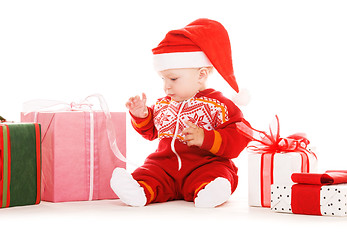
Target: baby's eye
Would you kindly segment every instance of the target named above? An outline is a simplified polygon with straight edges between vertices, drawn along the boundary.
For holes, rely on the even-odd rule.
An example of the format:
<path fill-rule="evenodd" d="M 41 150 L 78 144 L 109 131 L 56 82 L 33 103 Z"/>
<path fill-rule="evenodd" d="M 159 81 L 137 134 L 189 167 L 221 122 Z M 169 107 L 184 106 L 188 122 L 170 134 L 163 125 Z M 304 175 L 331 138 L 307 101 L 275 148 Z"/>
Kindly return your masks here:
<path fill-rule="evenodd" d="M 171 81 L 174 81 L 178 79 L 179 78 L 170 78 Z"/>

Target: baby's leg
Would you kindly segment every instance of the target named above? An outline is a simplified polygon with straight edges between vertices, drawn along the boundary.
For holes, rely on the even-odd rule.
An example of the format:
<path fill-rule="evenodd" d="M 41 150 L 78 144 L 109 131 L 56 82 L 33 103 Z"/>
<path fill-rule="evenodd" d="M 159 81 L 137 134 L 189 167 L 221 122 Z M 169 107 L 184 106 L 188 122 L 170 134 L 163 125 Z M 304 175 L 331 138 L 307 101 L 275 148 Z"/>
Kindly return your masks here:
<path fill-rule="evenodd" d="M 177 195 L 174 180 L 158 165 L 149 163 L 145 163 L 143 166 L 135 170 L 132 175 L 144 189 L 147 199 L 147 204 L 154 202 L 164 202 L 175 199 Z"/>
<path fill-rule="evenodd" d="M 111 186 L 114 191 L 120 199 L 124 203 L 131 206 L 143 206 L 152 202 L 163 202 L 174 199 L 176 195 L 174 191 L 175 188 L 172 180 L 161 167 L 153 164 L 144 164 L 143 166 L 137 169 L 131 174 L 127 173 L 124 169 L 115 169 L 111 181 Z"/>
<path fill-rule="evenodd" d="M 228 200 L 231 194 L 235 189 L 237 185 L 238 179 L 236 172 L 237 172 L 237 168 L 233 164 L 228 161 L 214 161 L 204 165 L 197 168 L 187 178 L 184 184 L 183 188 L 183 192 L 185 200 L 190 201 L 194 201 L 196 207 L 215 207 L 222 204 Z"/>

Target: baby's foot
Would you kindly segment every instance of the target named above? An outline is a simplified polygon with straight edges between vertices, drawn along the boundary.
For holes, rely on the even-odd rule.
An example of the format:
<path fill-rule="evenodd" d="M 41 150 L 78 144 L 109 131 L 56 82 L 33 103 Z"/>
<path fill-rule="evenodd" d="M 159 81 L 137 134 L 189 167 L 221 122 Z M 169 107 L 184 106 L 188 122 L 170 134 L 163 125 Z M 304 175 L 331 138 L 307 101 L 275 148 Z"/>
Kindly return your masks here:
<path fill-rule="evenodd" d="M 145 206 L 147 199 L 144 190 L 139 184 L 136 180 L 133 179 L 132 175 L 128 173 L 125 169 L 121 168 L 116 168 L 113 172 L 110 182 L 111 187 L 116 194 L 120 199 L 120 200 L 126 204 L 131 206 L 140 207 Z"/>
<path fill-rule="evenodd" d="M 231 194 L 231 185 L 229 181 L 225 178 L 219 177 L 214 180 L 205 186 L 205 188 L 199 191 L 196 198 L 194 199 L 195 205 L 195 207 L 210 208 L 215 207 L 222 204 L 228 200 Z"/>

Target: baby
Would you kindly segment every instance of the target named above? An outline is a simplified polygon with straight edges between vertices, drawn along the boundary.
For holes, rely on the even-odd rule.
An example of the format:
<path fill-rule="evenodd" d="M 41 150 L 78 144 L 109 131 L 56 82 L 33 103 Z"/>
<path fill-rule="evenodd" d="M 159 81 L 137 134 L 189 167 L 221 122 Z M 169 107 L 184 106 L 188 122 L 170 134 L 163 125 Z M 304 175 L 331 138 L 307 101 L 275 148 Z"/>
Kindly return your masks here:
<path fill-rule="evenodd" d="M 110 185 L 121 201 L 130 206 L 144 206 L 151 203 L 180 199 L 188 201 L 194 201 L 196 207 L 216 207 L 227 201 L 236 188 L 238 183 L 237 168 L 231 159 L 236 158 L 247 145 L 250 140 L 238 132 L 236 123 L 244 120 L 241 112 L 232 101 L 224 97 L 220 92 L 206 88 L 206 82 L 211 71 L 214 67 L 237 93 L 238 89 L 233 72 L 230 43 L 227 31 L 219 22 L 207 19 L 198 19 L 181 29 L 168 32 L 163 41 L 153 50 L 155 67 L 163 81 L 166 96 L 160 99 L 151 107 L 146 107 L 146 94 L 130 98 L 126 105 L 131 115 L 132 125 L 136 131 L 149 140 L 159 139 L 159 144 L 157 150 L 148 156 L 143 166 L 138 168 L 130 175 L 125 169 L 115 168 Z"/>

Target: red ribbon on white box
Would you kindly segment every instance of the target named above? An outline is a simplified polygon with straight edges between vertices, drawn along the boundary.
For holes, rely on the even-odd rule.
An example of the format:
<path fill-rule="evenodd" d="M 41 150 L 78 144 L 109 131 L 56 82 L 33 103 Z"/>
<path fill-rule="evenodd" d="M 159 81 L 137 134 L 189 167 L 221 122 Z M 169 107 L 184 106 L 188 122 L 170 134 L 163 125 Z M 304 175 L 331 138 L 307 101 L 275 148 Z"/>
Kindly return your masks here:
<path fill-rule="evenodd" d="M 257 153 L 268 153 L 293 152 L 304 151 L 309 152 L 306 146 L 310 143 L 309 141 L 304 133 L 298 133 L 291 135 L 286 138 L 280 138 L 280 129 L 279 120 L 277 115 L 275 115 L 275 121 L 272 122 L 269 127 L 269 134 L 264 131 L 260 131 L 253 128 L 244 122 L 240 122 L 236 124 L 239 132 L 248 137 L 252 140 L 253 145 L 249 145 L 248 148 L 251 151 Z"/>
<path fill-rule="evenodd" d="M 315 154 L 307 148 L 309 141 L 303 133 L 299 133 L 291 135 L 286 138 L 280 138 L 280 128 L 278 116 L 276 114 L 275 119 L 270 125 L 269 130 L 269 134 L 263 131 L 260 131 L 253 128 L 248 124 L 244 122 L 236 123 L 238 131 L 249 138 L 253 141 L 247 147 L 251 152 L 261 154 L 260 184 L 261 186 L 261 205 L 264 207 L 270 207 L 271 203 L 271 184 L 273 184 L 273 175 L 274 157 L 276 153 L 281 153 L 296 152 L 300 153 L 302 159 L 301 172 L 305 173 L 309 172 L 309 160 L 308 153 Z"/>

